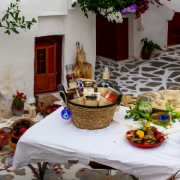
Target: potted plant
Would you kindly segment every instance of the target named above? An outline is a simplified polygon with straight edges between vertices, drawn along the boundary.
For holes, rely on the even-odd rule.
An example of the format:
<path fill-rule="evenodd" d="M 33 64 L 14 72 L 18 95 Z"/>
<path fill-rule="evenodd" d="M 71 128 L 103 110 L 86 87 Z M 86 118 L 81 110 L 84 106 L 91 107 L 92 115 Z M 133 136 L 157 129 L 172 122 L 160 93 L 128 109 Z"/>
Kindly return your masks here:
<path fill-rule="evenodd" d="M 156 44 L 151 40 L 152 41 L 147 41 L 147 38 L 145 38 L 141 40 L 141 43 L 144 43 L 142 48 L 141 55 L 142 59 L 150 59 L 151 55 L 152 52 L 156 49 L 162 51 L 161 47 L 157 44 Z"/>
<path fill-rule="evenodd" d="M 11 108 L 12 110 L 13 115 L 17 116 L 21 116 L 23 114 L 24 110 L 24 103 L 26 100 L 26 95 L 24 93 L 20 92 L 17 91 L 17 94 L 12 96 L 14 97 Z"/>

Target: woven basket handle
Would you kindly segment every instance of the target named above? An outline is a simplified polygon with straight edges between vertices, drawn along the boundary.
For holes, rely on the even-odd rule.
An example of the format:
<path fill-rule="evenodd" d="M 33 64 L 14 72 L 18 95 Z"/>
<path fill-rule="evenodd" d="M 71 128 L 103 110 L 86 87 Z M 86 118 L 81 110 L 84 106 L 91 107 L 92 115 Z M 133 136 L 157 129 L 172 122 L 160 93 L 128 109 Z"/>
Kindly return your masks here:
<path fill-rule="evenodd" d="M 117 99 L 117 104 L 119 105 L 122 99 L 122 93 L 119 87 L 118 86 L 114 86 L 114 89 L 118 91 L 119 93 L 120 91 L 120 94 Z"/>
<path fill-rule="evenodd" d="M 57 85 L 57 87 L 59 91 L 60 95 L 62 98 L 65 104 L 67 104 L 67 98 L 65 90 L 63 85 L 62 84 L 58 84 L 60 85 Z"/>

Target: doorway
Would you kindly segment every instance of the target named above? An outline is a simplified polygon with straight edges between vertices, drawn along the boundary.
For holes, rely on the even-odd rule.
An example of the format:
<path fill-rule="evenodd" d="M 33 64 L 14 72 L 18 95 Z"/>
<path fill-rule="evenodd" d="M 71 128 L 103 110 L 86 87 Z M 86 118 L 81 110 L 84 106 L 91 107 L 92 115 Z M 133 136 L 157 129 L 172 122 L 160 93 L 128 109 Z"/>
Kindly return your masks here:
<path fill-rule="evenodd" d="M 173 45 L 180 44 L 180 13 L 177 12 L 176 11 L 172 20 L 168 22 L 168 45 Z"/>
<path fill-rule="evenodd" d="M 55 36 L 50 36 L 36 37 L 35 40 L 35 49 L 34 70 L 34 93 L 36 94 L 48 92 L 57 90 L 57 84 L 61 84 L 62 69 L 61 65 L 62 59 L 62 37 L 64 36 L 57 35 L 53 35 Z"/>
<path fill-rule="evenodd" d="M 128 59 L 129 55 L 129 51 L 128 34 L 128 18 L 123 18 L 123 23 L 110 22 L 105 18 L 101 15 L 97 15 L 96 18 L 96 53 L 97 55 L 112 59 L 117 61 L 121 60 Z"/>

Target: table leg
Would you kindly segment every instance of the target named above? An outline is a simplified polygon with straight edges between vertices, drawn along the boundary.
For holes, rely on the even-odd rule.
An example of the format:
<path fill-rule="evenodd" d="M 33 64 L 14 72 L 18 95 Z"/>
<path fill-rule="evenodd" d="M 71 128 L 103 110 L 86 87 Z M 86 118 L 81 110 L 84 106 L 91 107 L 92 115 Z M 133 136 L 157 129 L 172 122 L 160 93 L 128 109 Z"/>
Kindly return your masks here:
<path fill-rule="evenodd" d="M 179 170 L 168 180 L 175 180 L 176 176 L 178 173 L 179 171 L 180 173 L 180 170 Z"/>
<path fill-rule="evenodd" d="M 44 178 L 45 173 L 46 169 L 48 163 L 47 162 L 43 162 L 41 166 L 41 163 L 37 163 L 39 171 L 39 173 L 37 173 L 34 167 L 30 164 L 28 164 L 28 166 L 32 171 L 36 177 L 37 179 L 38 180 L 43 180 Z"/>

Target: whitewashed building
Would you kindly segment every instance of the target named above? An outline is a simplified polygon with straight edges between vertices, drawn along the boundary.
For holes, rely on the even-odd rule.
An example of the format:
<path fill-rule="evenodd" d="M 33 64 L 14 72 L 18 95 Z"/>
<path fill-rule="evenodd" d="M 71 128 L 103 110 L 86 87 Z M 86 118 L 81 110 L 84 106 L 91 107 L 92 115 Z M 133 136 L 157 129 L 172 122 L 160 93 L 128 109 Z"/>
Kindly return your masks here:
<path fill-rule="evenodd" d="M 81 10 L 78 6 L 75 9 L 71 8 L 72 0 L 32 0 L 26 1 L 22 0 L 19 4 L 21 12 L 26 18 L 26 20 L 30 20 L 33 16 L 38 22 L 32 26 L 31 29 L 24 32 L 24 30 L 19 30 L 20 34 L 11 33 L 11 35 L 4 34 L 5 29 L 0 28 L 0 84 L 0 90 L 1 94 L 0 101 L 0 115 L 3 116 L 10 112 L 10 107 L 12 100 L 12 96 L 17 90 L 22 91 L 27 95 L 27 99 L 26 104 L 35 102 L 34 96 L 35 62 L 35 38 L 46 36 L 51 36 L 55 35 L 62 36 L 61 78 L 61 82 L 66 84 L 65 73 L 65 65 L 70 64 L 74 64 L 75 60 L 76 50 L 75 43 L 80 42 L 84 47 L 87 57 L 87 61 L 91 63 L 94 70 L 96 57 L 96 16 L 89 13 L 89 19 L 86 18 Z M 164 6 L 159 8 L 154 5 L 150 5 L 150 9 L 140 18 L 136 20 L 134 14 L 130 13 L 123 16 L 128 18 L 129 28 L 128 32 L 129 36 L 129 57 L 139 58 L 142 45 L 140 41 L 143 37 L 148 37 L 157 43 L 162 47 L 167 46 L 167 39 L 168 21 L 173 18 L 174 13 L 171 9 Z M 1 0 L 0 12 L 3 12 L 9 5 L 10 1 L 5 0 Z M 56 50 L 60 52 L 60 49 Z"/>

